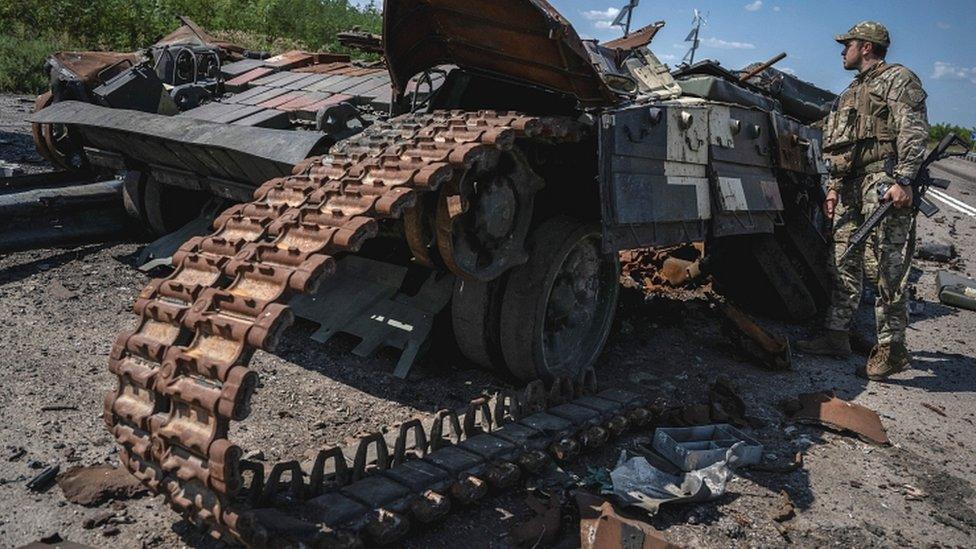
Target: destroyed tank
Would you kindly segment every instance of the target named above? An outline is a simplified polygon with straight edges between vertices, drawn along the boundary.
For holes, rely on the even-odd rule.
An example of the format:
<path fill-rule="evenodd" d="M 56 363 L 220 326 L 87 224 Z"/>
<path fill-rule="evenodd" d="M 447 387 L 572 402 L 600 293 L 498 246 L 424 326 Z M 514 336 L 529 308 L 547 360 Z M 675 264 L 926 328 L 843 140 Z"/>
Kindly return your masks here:
<path fill-rule="evenodd" d="M 650 413 L 642 396 L 619 390 L 592 395 L 592 367 L 605 344 L 617 306 L 620 250 L 704 242 L 704 267 L 736 293 L 754 292 L 795 316 L 810 315 L 824 296 L 823 250 L 816 212 L 823 192 L 819 135 L 807 110 L 790 110 L 787 105 L 816 103 L 816 92 L 787 103 L 776 97 L 778 90 L 705 62 L 670 73 L 647 47 L 660 23 L 605 44 L 581 40 L 568 22 L 544 0 L 389 0 L 384 8 L 384 50 L 395 99 L 407 92 L 408 81 L 440 67 L 451 67 L 443 83 L 422 108 L 375 122 L 254 190 L 253 198 L 217 216 L 212 234 L 191 238 L 172 255 L 173 274 L 151 282 L 136 298 L 137 326 L 117 339 L 108 364 L 119 383 L 105 398 L 104 418 L 127 468 L 189 519 L 223 538 L 252 545 L 391 543 L 405 535 L 411 522 L 428 522 L 444 515 L 454 503 L 469 503 L 533 470 L 550 455 L 562 460 L 634 425 L 643 425 Z M 550 382 L 551 392 L 535 381 L 522 393 L 475 402 L 463 417 L 445 410 L 430 423 L 410 422 L 348 448 L 326 448 L 308 465 L 290 461 L 270 468 L 242 459 L 243 449 L 229 439 L 234 424 L 247 418 L 259 377 L 247 364 L 257 350 L 271 351 L 311 295 L 331 316 L 323 330 L 344 330 L 340 316 L 364 299 L 373 304 L 350 331 L 363 334 L 363 347 L 398 344 L 412 357 L 420 350 L 434 316 L 448 307 L 456 345 L 470 361 L 505 376 Z M 228 151 L 215 132 L 210 142 L 152 133 L 152 116 L 139 118 L 144 130 L 97 120 L 92 111 L 60 104 L 35 116 L 34 122 L 68 124 L 107 147 L 131 149 L 152 141 L 173 149 L 193 142 L 197 155 Z M 232 150 L 237 165 L 260 158 L 245 143 Z M 394 271 L 392 291 L 375 281 Z"/>

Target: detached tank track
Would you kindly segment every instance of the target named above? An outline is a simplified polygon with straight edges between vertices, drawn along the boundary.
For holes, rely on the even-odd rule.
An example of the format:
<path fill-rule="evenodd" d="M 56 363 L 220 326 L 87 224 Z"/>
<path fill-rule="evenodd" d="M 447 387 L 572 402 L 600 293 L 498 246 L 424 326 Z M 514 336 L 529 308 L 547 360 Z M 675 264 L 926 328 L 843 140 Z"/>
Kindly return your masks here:
<path fill-rule="evenodd" d="M 109 369 L 119 379 L 117 388 L 105 396 L 104 421 L 120 446 L 120 461 L 151 490 L 164 495 L 174 509 L 217 536 L 255 546 L 288 540 L 345 545 L 358 543 L 361 531 L 373 542 L 390 542 L 403 532 L 407 512 L 421 522 L 438 517 L 450 503 L 444 494 L 463 502 L 484 493 L 486 480 L 501 487 L 520 471 L 514 462 L 531 471 L 532 455 L 547 447 L 566 458 L 581 441 L 585 446 L 626 426 L 625 414 L 638 421 L 647 415 L 635 394 L 615 393 L 559 406 L 546 414 L 525 415 L 583 392 L 564 380 L 553 394 L 565 396 L 554 401 L 539 397 L 540 387 L 530 387 L 530 397 L 505 396 L 492 417 L 483 401 L 461 427 L 457 414 L 441 413 L 427 432 L 419 422 L 402 425 L 391 459 L 382 435 L 365 436 L 355 451 L 350 472 L 339 448 L 321 451 L 306 482 L 301 467 L 295 462 L 275 465 L 264 482 L 264 467 L 242 460 L 243 450 L 229 439 L 231 423 L 247 418 L 258 377 L 247 365 L 255 350 L 272 351 L 293 316 L 286 304 L 294 294 L 316 291 L 319 281 L 335 272 L 335 254 L 355 252 L 378 232 L 379 220 L 400 218 L 422 195 L 458 178 L 476 162 L 494 162 L 520 138 L 558 142 L 580 139 L 582 128 L 570 119 L 529 117 L 515 113 L 454 111 L 401 117 L 378 124 L 333 148 L 329 155 L 299 164 L 291 177 L 270 180 L 256 191 L 252 202 L 233 207 L 215 220 L 213 235 L 190 240 L 173 256 L 174 272 L 168 278 L 153 280 L 139 295 L 133 309 L 141 318 L 135 330 L 121 334 L 110 352 Z M 439 480 L 409 485 L 408 476 L 400 479 L 399 506 L 373 495 L 400 472 L 427 473 L 439 472 Z M 331 511 L 347 508 L 327 501 L 329 497 L 351 500 L 361 509 L 350 518 Z M 405 446 L 409 433 L 414 435 L 413 446 Z M 281 477 L 292 477 L 283 491 Z M 480 409 L 483 427 L 475 426 Z"/>

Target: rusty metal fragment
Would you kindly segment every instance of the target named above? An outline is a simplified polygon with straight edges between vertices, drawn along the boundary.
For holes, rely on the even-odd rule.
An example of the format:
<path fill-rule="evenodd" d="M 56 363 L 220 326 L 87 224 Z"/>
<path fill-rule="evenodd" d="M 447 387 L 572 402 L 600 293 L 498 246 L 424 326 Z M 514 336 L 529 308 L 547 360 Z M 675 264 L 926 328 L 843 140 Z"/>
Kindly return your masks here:
<path fill-rule="evenodd" d="M 652 526 L 641 521 L 625 518 L 617 513 L 611 503 L 596 496 L 578 491 L 574 493 L 580 516 L 580 549 L 609 549 L 613 548 L 644 549 L 677 549 L 681 547 L 667 541 L 661 533 Z"/>
<path fill-rule="evenodd" d="M 616 102 L 616 97 L 597 72 L 584 44 L 569 22 L 545 0 L 520 1 L 512 0 L 471 0 L 463 3 L 450 0 L 405 0 L 386 4 L 384 18 L 384 49 L 395 89 L 402 93 L 406 88 L 409 78 L 434 66 L 450 64 L 498 75 L 573 96 L 584 104 L 595 105 Z"/>
<path fill-rule="evenodd" d="M 725 325 L 727 335 L 739 349 L 765 367 L 772 370 L 790 370 L 792 356 L 788 338 L 768 333 L 737 308 L 727 303 L 721 303 L 717 306 L 726 320 Z"/>
<path fill-rule="evenodd" d="M 853 433 L 866 442 L 881 445 L 887 445 L 891 443 L 877 413 L 863 406 L 840 399 L 830 393 L 821 392 L 800 395 L 798 399 L 799 409 L 791 417 L 798 422 L 819 425 L 835 430 Z"/>
<path fill-rule="evenodd" d="M 601 44 L 604 48 L 627 51 L 647 46 L 665 24 L 663 21 L 659 21 L 633 32 L 626 36 Z"/>

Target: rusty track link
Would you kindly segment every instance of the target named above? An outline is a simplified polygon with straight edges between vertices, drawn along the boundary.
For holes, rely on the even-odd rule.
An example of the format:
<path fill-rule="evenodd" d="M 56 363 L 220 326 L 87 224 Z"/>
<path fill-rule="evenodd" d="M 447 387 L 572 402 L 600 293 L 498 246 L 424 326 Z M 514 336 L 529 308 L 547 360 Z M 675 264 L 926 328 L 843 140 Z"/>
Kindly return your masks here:
<path fill-rule="evenodd" d="M 295 294 L 314 291 L 320 280 L 334 272 L 336 254 L 356 252 L 366 240 L 376 235 L 379 220 L 399 218 L 418 202 L 419 195 L 439 189 L 478 162 L 490 162 L 519 139 L 578 140 L 582 129 L 566 118 L 538 118 L 509 113 L 483 111 L 409 115 L 376 125 L 333 148 L 329 155 L 299 164 L 291 177 L 270 180 L 256 191 L 252 202 L 233 207 L 215 220 L 213 235 L 188 241 L 172 259 L 176 270 L 166 279 L 153 280 L 139 295 L 133 309 L 141 317 L 135 330 L 119 335 L 110 354 L 109 369 L 118 379 L 118 387 L 106 395 L 104 420 L 119 444 L 121 462 L 151 489 L 164 495 L 174 509 L 220 536 L 250 544 L 266 543 L 252 510 L 267 506 L 266 486 L 276 486 L 283 472 L 291 471 L 293 485 L 303 483 L 300 470 L 275 467 L 264 484 L 262 468 L 242 461 L 243 450 L 228 438 L 231 422 L 247 418 L 258 375 L 246 366 L 256 350 L 273 351 L 281 333 L 294 319 L 286 303 Z M 361 476 L 370 462 L 365 451 L 354 469 Z M 324 466 L 317 466 L 310 476 L 321 484 Z M 371 460 L 385 469 L 381 451 Z M 426 439 L 430 441 L 443 440 L 439 430 Z M 333 471 L 341 474 L 344 462 Z"/>

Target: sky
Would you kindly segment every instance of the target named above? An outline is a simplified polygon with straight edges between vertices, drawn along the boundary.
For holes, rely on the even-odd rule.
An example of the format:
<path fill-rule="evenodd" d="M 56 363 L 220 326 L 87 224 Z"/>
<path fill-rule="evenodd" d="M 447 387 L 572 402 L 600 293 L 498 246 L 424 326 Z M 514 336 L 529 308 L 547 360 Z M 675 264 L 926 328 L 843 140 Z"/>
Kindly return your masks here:
<path fill-rule="evenodd" d="M 694 8 L 700 9 L 707 21 L 701 32 L 702 43 L 695 60 L 714 59 L 729 69 L 739 69 L 752 62 L 765 60 L 785 51 L 789 56 L 776 66 L 823 88 L 839 93 L 849 84 L 854 74 L 843 69 L 841 62 L 841 46 L 832 39 L 861 20 L 878 20 L 888 28 L 892 38 L 887 61 L 905 65 L 920 77 L 929 96 L 927 104 L 931 123 L 947 122 L 971 128 L 976 126 L 976 45 L 972 30 L 976 25 L 976 0 L 818 0 L 641 0 L 633 18 L 633 29 L 661 20 L 667 23 L 649 46 L 662 61 L 672 66 L 679 63 L 691 44 L 684 41 L 691 28 Z M 608 26 L 618 11 L 628 0 L 548 0 L 571 22 L 582 37 L 608 40 L 621 36 L 622 30 Z"/>
<path fill-rule="evenodd" d="M 888 28 L 892 41 L 886 60 L 907 66 L 920 77 L 929 96 L 927 103 L 931 123 L 945 122 L 976 128 L 976 43 L 972 30 L 976 25 L 976 0 L 934 0 L 927 2 L 900 0 L 666 0 L 641 0 L 634 14 L 634 29 L 662 19 L 666 24 L 649 47 L 665 62 L 673 66 L 680 62 L 691 44 L 684 41 L 691 28 L 694 8 L 700 9 L 707 21 L 701 32 L 701 44 L 695 59 L 713 58 L 729 69 L 739 69 L 752 62 L 766 60 L 781 52 L 789 55 L 776 66 L 821 87 L 840 92 L 849 84 L 854 73 L 843 70 L 840 45 L 832 39 L 861 20 L 878 20 Z M 627 0 L 549 0 L 585 38 L 611 39 L 623 34 L 619 28 L 609 28 L 609 22 Z"/>

